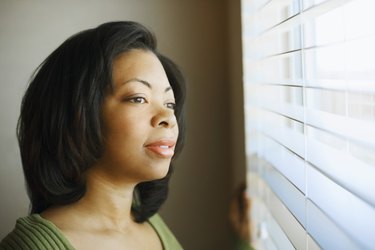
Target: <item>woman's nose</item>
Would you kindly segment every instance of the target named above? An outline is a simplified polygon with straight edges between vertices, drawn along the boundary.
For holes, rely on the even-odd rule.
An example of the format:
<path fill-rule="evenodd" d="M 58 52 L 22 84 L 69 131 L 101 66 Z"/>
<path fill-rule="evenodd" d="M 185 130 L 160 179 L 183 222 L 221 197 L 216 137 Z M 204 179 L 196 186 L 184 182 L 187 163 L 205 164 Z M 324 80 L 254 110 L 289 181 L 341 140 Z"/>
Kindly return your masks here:
<path fill-rule="evenodd" d="M 177 125 L 177 121 L 173 110 L 164 106 L 161 108 L 155 114 L 152 119 L 152 126 L 155 127 L 159 127 L 172 128 Z"/>

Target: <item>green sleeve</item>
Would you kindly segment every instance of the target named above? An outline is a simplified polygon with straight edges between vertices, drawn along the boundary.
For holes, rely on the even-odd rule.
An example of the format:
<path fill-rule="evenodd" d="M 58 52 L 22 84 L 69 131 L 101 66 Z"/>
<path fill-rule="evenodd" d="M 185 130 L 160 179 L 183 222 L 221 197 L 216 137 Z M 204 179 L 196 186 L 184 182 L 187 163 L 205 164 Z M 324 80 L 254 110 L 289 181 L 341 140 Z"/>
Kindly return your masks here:
<path fill-rule="evenodd" d="M 233 250 L 254 250 L 254 248 L 246 241 L 242 239 L 236 235 L 233 235 L 232 238 Z"/>
<path fill-rule="evenodd" d="M 37 214 L 28 216 L 18 219 L 15 227 L 0 243 L 0 250 L 21 250 L 25 249 L 32 250 L 41 249 L 72 250 L 74 249 L 58 229 L 50 222 L 44 219 Z"/>
<path fill-rule="evenodd" d="M 156 214 L 150 218 L 149 222 L 153 228 L 154 228 L 158 235 L 163 245 L 163 249 L 166 250 L 181 250 L 183 249 L 173 234 L 168 227 L 164 222 L 161 217 L 157 214 Z"/>

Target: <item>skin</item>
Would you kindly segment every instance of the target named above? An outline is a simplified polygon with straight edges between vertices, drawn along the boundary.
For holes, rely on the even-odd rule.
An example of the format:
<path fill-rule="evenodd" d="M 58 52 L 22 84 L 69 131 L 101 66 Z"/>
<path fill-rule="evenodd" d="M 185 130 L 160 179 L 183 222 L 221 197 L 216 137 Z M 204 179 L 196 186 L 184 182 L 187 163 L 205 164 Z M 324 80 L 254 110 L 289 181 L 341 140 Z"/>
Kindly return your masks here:
<path fill-rule="evenodd" d="M 141 182 L 162 178 L 167 174 L 170 163 L 172 157 L 159 154 L 147 147 L 150 143 L 161 140 L 176 141 L 178 134 L 178 128 L 173 108 L 175 101 L 167 76 L 158 58 L 151 52 L 137 49 L 122 54 L 113 61 L 113 78 L 114 86 L 113 91 L 109 91 L 103 103 L 102 111 L 104 132 L 106 140 L 104 153 L 100 160 L 87 172 L 87 192 L 78 202 L 65 206 L 49 208 L 40 215 L 55 224 L 62 232 L 72 245 L 77 249 L 162 249 L 162 245 L 155 231 L 148 222 L 142 223 L 134 222 L 131 212 L 134 186 Z"/>
<path fill-rule="evenodd" d="M 230 205 L 229 216 L 229 221 L 233 231 L 244 241 L 248 242 L 250 246 L 251 240 L 251 226 L 252 228 L 250 215 L 251 209 L 251 201 L 246 192 L 246 186 L 243 182 L 236 190 L 232 197 Z"/>

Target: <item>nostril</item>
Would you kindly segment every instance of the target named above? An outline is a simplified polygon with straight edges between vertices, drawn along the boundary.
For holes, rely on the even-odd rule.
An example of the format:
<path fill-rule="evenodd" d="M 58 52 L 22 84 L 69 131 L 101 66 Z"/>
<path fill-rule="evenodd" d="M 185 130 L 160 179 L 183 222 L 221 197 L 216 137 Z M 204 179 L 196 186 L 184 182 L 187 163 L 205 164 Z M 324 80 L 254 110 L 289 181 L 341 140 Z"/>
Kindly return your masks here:
<path fill-rule="evenodd" d="M 159 124 L 160 125 L 167 126 L 170 124 L 166 121 L 161 121 Z"/>

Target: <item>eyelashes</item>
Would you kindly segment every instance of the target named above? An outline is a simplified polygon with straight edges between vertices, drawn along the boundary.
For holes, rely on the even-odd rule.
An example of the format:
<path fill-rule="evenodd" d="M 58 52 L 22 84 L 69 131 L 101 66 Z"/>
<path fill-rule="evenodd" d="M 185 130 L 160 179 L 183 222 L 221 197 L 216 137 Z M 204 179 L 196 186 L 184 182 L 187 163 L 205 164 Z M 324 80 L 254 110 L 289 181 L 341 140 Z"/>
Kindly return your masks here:
<path fill-rule="evenodd" d="M 125 100 L 131 103 L 138 104 L 145 104 L 149 103 L 147 99 L 145 97 L 139 96 L 134 96 L 130 97 L 125 99 Z M 176 103 L 174 102 L 168 102 L 164 104 L 166 107 L 172 110 L 175 110 L 176 108 Z"/>
<path fill-rule="evenodd" d="M 128 101 L 132 103 L 139 104 L 143 104 L 148 103 L 146 99 L 147 98 L 137 96 L 136 97 L 132 97 L 125 99 Z"/>
<path fill-rule="evenodd" d="M 176 110 L 176 103 L 167 103 L 164 105 L 168 108 L 173 109 L 171 110 Z"/>

